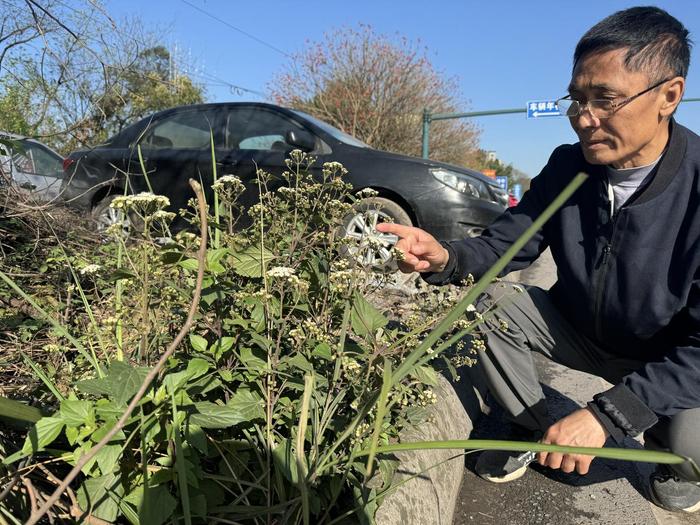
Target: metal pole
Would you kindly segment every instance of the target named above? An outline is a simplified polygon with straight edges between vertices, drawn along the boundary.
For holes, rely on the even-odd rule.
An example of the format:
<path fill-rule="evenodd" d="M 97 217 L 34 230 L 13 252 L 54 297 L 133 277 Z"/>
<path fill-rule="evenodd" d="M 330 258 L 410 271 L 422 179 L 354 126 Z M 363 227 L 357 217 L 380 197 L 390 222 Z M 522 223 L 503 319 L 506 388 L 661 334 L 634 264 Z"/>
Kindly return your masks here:
<path fill-rule="evenodd" d="M 422 147 L 422 158 L 427 159 L 429 158 L 429 133 L 431 118 L 431 114 L 427 108 L 424 108 L 423 115 L 423 124 Z"/>
<path fill-rule="evenodd" d="M 512 109 L 506 109 L 460 113 L 438 113 L 431 115 L 431 120 L 439 120 L 485 116 L 506 114 L 519 113 L 527 113 L 527 109 L 517 108 Z"/>

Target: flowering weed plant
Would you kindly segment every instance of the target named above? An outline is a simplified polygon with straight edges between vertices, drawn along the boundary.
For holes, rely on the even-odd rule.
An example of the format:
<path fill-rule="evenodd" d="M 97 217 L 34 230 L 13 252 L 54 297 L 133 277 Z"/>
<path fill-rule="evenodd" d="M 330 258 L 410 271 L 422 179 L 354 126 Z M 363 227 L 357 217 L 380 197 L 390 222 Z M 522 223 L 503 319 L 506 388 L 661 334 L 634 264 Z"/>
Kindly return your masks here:
<path fill-rule="evenodd" d="M 213 246 L 206 246 L 201 292 L 192 326 L 118 432 L 80 470 L 80 474 L 51 511 L 51 515 L 157 525 L 174 520 L 190 523 L 372 523 L 375 509 L 390 488 L 396 461 L 391 454 L 375 454 L 368 460 L 361 451 L 398 442 L 400 429 L 426 420 L 426 408 L 437 400 L 432 390 L 437 378 L 429 358 L 415 364 L 399 381 L 386 382 L 455 300 L 434 301 L 398 322 L 398 313 L 380 309 L 369 300 L 391 277 L 371 275 L 351 257 L 339 226 L 355 200 L 340 163 L 323 164 L 320 179 L 312 175 L 313 158 L 297 150 L 291 153 L 281 186 L 272 192 L 270 175 L 259 170 L 256 183 L 260 198 L 243 219 L 236 199 L 247 189 L 233 174 L 219 177 L 211 187 L 217 198 L 215 213 L 206 220 Z M 71 376 L 44 371 L 46 416 L 37 421 L 22 445 L 4 451 L 4 477 L 28 471 L 26 478 L 41 495 L 51 491 L 60 477 L 114 427 L 149 371 L 176 337 L 185 320 L 196 286 L 202 238 L 187 230 L 172 236 L 167 227 L 172 218 L 165 197 L 143 194 L 116 198 L 111 206 L 140 219 L 138 240 L 126 240 L 121 225 L 109 232 L 110 244 L 96 246 L 94 256 L 66 254 L 59 271 L 74 267 L 70 302 L 41 310 L 64 330 L 47 334 L 52 349 L 70 362 Z M 19 484 L 0 505 L 0 510 L 27 518 L 38 509 Z M 437 346 L 457 331 L 470 330 L 471 322 L 464 322 L 436 341 Z M 470 360 L 456 355 L 440 360 L 442 367 Z M 203 224 L 195 212 L 183 212 L 197 228 Z"/>

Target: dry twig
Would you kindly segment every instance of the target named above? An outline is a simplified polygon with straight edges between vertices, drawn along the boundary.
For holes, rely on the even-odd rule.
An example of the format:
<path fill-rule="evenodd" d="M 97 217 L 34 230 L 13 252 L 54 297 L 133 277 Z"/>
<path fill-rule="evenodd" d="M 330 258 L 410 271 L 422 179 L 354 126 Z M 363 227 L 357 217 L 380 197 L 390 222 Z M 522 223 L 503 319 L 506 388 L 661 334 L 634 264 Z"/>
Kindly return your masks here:
<path fill-rule="evenodd" d="M 206 205 L 203 192 L 199 183 L 190 178 L 190 185 L 196 193 L 200 217 L 201 241 L 197 256 L 198 264 L 198 273 L 194 292 L 187 319 L 175 338 L 168 347 L 157 363 L 151 370 L 121 417 L 111 430 L 88 452 L 80 457 L 73 468 L 39 510 L 31 515 L 25 525 L 34 525 L 43 517 L 81 471 L 84 466 L 111 440 L 113 436 L 123 428 L 126 422 L 150 386 L 152 382 L 160 372 L 169 358 L 188 332 L 192 324 L 199 305 L 206 261 L 207 237 L 207 226 Z"/>

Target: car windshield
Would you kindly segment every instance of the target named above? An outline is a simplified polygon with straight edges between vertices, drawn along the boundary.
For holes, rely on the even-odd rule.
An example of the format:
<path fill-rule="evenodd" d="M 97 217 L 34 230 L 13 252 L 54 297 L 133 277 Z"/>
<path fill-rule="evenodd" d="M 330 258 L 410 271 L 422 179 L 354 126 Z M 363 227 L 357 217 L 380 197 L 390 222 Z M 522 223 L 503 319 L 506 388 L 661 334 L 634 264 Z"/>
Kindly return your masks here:
<path fill-rule="evenodd" d="M 370 148 L 370 146 L 356 138 L 334 127 L 329 124 L 310 115 L 304 112 L 296 110 L 291 111 L 309 121 L 336 139 L 346 144 L 353 146 L 364 148 Z"/>

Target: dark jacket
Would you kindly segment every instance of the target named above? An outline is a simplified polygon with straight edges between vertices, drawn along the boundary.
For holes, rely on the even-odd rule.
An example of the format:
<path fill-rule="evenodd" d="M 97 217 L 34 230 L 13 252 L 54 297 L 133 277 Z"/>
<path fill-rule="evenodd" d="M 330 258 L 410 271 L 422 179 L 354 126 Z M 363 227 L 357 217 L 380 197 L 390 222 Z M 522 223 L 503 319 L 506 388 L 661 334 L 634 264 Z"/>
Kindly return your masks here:
<path fill-rule="evenodd" d="M 653 425 L 659 416 L 670 416 L 684 409 L 700 407 L 700 137 L 672 121 L 668 149 L 656 167 L 651 182 L 638 190 L 611 219 L 604 166 L 591 165 L 585 161 L 579 144 L 561 146 L 555 150 L 541 173 L 536 177 L 518 205 L 506 211 L 481 237 L 445 243 L 451 257 L 444 272 L 425 276 L 428 282 L 435 284 L 460 281 L 470 273 L 478 278 L 492 265 L 572 179 L 579 172 L 590 174 L 589 178 L 514 259 L 504 273 L 527 267 L 545 248 L 550 247 L 557 269 L 557 281 L 549 294 L 573 326 L 609 352 L 647 362 L 642 368 L 626 376 L 621 383 L 596 397 L 598 407 L 628 434 L 634 435 Z"/>

